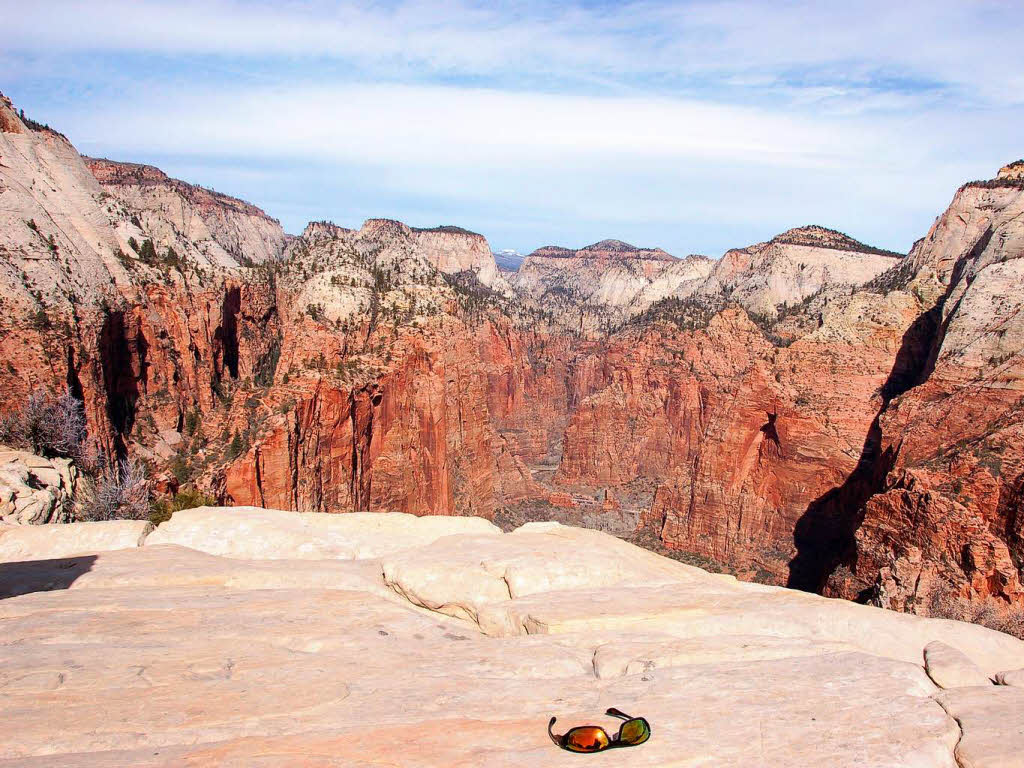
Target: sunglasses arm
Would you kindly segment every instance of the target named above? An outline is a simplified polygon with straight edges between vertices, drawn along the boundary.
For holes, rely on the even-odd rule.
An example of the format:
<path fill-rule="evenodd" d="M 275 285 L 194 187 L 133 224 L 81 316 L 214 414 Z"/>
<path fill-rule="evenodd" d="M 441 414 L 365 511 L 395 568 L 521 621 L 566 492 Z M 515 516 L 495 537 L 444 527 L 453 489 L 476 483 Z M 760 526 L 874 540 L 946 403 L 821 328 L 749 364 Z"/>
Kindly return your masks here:
<path fill-rule="evenodd" d="M 563 742 L 564 736 L 560 736 L 553 733 L 553 726 L 556 721 L 557 717 L 551 717 L 548 728 L 548 732 L 550 737 L 555 744 L 561 747 L 563 746 Z"/>
<path fill-rule="evenodd" d="M 609 708 L 606 712 L 607 715 L 627 720 L 631 720 L 635 718 L 632 717 L 615 708 Z"/>

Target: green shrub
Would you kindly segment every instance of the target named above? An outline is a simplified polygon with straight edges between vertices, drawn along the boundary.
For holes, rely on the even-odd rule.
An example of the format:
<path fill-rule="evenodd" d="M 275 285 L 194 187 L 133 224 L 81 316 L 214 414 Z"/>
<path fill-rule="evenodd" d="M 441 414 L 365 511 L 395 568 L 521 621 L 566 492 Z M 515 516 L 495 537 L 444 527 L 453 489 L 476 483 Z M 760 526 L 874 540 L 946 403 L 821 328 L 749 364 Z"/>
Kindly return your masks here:
<path fill-rule="evenodd" d="M 241 434 L 236 432 L 229 445 L 226 454 L 226 458 L 230 460 L 234 460 L 248 450 L 248 446 L 245 440 Z"/>
<path fill-rule="evenodd" d="M 150 265 L 154 265 L 157 263 L 158 259 L 155 247 L 151 239 L 146 239 L 142 244 L 139 250 L 140 258 L 146 263 Z"/>
<path fill-rule="evenodd" d="M 122 249 L 118 248 L 115 254 L 124 268 L 129 271 L 134 270 L 135 266 L 135 262 L 130 257 L 124 253 Z"/>
<path fill-rule="evenodd" d="M 201 425 L 201 418 L 198 408 L 194 408 L 189 411 L 184 420 L 184 428 L 186 433 L 190 436 L 195 435 Z"/>
<path fill-rule="evenodd" d="M 173 458 L 169 465 L 170 470 L 179 484 L 185 484 L 191 477 L 191 470 L 186 459 L 179 455 Z"/>
<path fill-rule="evenodd" d="M 165 499 L 154 502 L 151 506 L 149 519 L 154 525 L 158 525 L 170 519 L 175 511 L 205 506 L 216 506 L 218 503 L 216 499 L 194 488 L 180 489 L 171 500 Z"/>

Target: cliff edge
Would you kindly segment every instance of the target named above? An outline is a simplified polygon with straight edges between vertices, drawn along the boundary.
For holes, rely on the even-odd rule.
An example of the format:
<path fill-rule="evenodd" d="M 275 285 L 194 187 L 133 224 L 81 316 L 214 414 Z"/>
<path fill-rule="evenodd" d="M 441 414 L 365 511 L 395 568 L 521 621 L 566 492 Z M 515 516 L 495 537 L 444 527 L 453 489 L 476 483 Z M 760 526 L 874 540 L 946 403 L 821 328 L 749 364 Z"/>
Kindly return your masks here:
<path fill-rule="evenodd" d="M 1024 643 L 1000 633 L 957 622 L 924 619 L 780 588 L 746 584 L 659 557 L 604 534 L 547 523 L 529 524 L 507 535 L 480 519 L 377 514 L 317 515 L 248 508 L 182 510 L 151 534 L 121 522 L 0 528 L 0 553 L 19 552 L 0 564 L 0 596 L 6 646 L 0 664 L 5 696 L 5 726 L 19 738 L 4 740 L 0 758 L 24 765 L 104 766 L 243 765 L 561 766 L 580 759 L 558 749 L 546 736 L 547 718 L 558 716 L 556 731 L 595 721 L 614 731 L 618 724 L 603 714 L 612 705 L 650 720 L 653 736 L 628 754 L 632 764 L 653 766 L 827 764 L 831 766 L 1004 766 L 1019 758 L 1024 722 L 1024 688 L 989 683 L 988 675 L 1013 683 L 1024 660 Z M 71 555 L 46 543 L 87 533 L 91 549 Z M 12 548 L 22 535 L 36 536 L 34 554 Z"/>

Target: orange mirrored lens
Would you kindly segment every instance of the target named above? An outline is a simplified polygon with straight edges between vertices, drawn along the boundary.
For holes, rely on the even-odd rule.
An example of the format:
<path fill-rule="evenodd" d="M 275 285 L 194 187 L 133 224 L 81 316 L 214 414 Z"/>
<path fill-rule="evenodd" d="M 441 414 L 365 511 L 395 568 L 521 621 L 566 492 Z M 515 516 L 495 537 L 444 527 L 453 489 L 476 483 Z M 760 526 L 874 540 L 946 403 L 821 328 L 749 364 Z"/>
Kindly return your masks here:
<path fill-rule="evenodd" d="M 610 738 L 602 728 L 594 726 L 584 726 L 571 729 L 565 736 L 565 745 L 567 749 L 579 752 L 594 752 L 607 748 L 610 743 Z"/>
<path fill-rule="evenodd" d="M 645 719 L 637 718 L 626 722 L 622 726 L 619 735 L 619 741 L 624 744 L 633 745 L 637 745 L 646 741 L 650 736 L 650 728 Z"/>

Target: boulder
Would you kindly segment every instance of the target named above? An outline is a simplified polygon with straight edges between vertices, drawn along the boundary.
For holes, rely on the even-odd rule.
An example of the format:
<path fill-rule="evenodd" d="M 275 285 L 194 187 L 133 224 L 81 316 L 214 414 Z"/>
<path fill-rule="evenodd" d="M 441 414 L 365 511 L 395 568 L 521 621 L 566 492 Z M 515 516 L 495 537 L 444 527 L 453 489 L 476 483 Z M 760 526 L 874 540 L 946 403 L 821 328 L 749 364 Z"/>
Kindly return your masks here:
<path fill-rule="evenodd" d="M 991 685 L 991 681 L 973 661 L 960 651 L 940 641 L 933 641 L 924 648 L 925 669 L 932 681 L 941 688 L 948 689 L 964 687 Z"/>
<path fill-rule="evenodd" d="M 71 519 L 73 501 L 79 473 L 70 460 L 57 458 L 49 459 L 26 452 L 0 446 L 0 522 L 11 524 L 41 524 L 66 522 Z"/>

